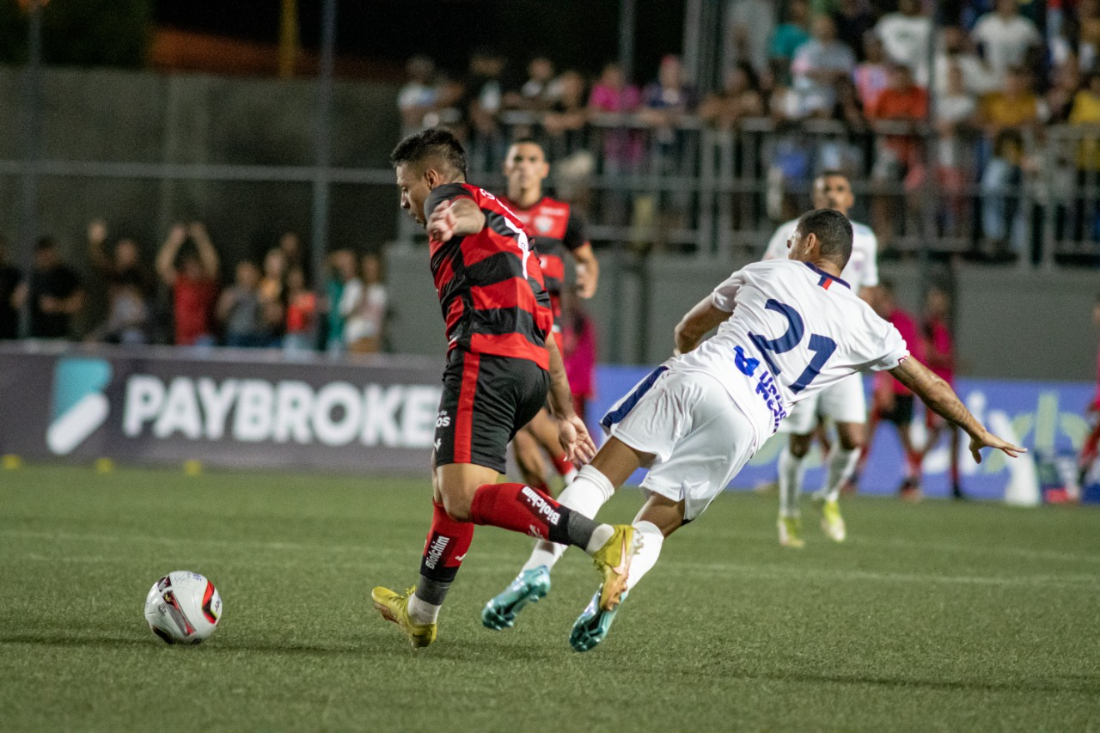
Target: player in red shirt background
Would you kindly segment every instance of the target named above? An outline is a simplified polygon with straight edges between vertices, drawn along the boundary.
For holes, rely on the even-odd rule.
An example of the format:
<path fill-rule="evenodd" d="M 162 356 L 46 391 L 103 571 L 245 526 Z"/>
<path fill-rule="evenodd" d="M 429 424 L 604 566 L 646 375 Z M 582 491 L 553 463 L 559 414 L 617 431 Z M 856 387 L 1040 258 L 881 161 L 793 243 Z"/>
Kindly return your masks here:
<path fill-rule="evenodd" d="M 867 445 L 860 459 L 857 475 L 862 475 L 878 424 L 884 420 L 894 425 L 906 457 L 905 477 L 899 488 L 899 494 L 903 499 L 915 501 L 921 498 L 921 453 L 913 444 L 910 429 L 913 417 L 914 394 L 898 381 L 888 377 L 884 378 L 875 373 L 872 401 L 868 422 Z M 877 313 L 896 327 L 905 341 L 912 355 L 923 363 L 925 358 L 922 348 L 922 341 L 915 319 L 899 307 L 896 301 L 893 281 L 883 277 L 873 304 Z"/>
<path fill-rule="evenodd" d="M 543 183 L 549 175 L 550 167 L 541 144 L 532 139 L 522 138 L 512 143 L 505 158 L 504 171 L 507 178 L 507 196 L 501 197 L 523 224 L 531 237 L 543 272 L 546 290 L 549 294 L 554 318 L 554 334 L 563 353 L 561 307 L 561 301 L 566 279 L 566 253 L 575 261 L 575 292 L 582 299 L 592 298 L 597 289 L 599 270 L 598 261 L 585 234 L 583 220 L 570 204 L 544 195 Z M 514 455 L 525 482 L 549 493 L 542 451 L 549 455 L 556 470 L 568 485 L 577 470 L 560 449 L 556 427 L 547 410 L 542 410 L 529 424 L 516 435 L 513 444 Z"/>
<path fill-rule="evenodd" d="M 1083 485 L 1089 469 L 1097 457 L 1100 444 L 1100 352 L 1098 352 L 1097 363 L 1097 390 L 1094 398 L 1087 407 L 1086 411 L 1093 420 L 1093 426 L 1083 443 L 1079 457 L 1079 484 Z M 1093 306 L 1093 322 L 1096 327 L 1100 329 L 1100 295 L 1098 295 Z"/>
<path fill-rule="evenodd" d="M 949 324 L 951 306 L 950 295 L 940 287 L 933 286 L 926 295 L 924 319 L 922 326 L 922 346 L 924 353 L 924 362 L 930 370 L 954 388 L 955 353 L 952 333 Z M 921 453 L 921 460 L 936 444 L 946 430 L 949 440 L 951 495 L 957 499 L 965 498 L 961 490 L 959 464 L 959 436 L 957 427 L 949 424 L 930 410 L 926 410 L 926 424 L 929 431 L 926 442 Z"/>

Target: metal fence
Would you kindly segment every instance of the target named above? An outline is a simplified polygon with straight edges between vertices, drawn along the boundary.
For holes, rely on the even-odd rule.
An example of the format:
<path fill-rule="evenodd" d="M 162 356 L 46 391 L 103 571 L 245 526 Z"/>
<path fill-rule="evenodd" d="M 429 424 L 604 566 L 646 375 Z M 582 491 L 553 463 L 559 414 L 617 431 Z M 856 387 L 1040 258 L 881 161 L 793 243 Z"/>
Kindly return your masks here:
<path fill-rule="evenodd" d="M 574 201 L 590 214 L 590 237 L 595 241 L 627 243 L 642 251 L 670 251 L 698 257 L 723 259 L 759 253 L 777 224 L 811 207 L 812 178 L 822 170 L 838 169 L 850 176 L 857 201 L 852 215 L 875 228 L 884 255 L 906 257 L 925 253 L 1018 262 L 1020 266 L 1093 265 L 1100 261 L 1100 127 L 1059 125 L 1040 129 L 1006 130 L 991 138 L 974 129 L 947 135 L 926 125 L 891 122 L 856 129 L 837 121 L 776 122 L 768 119 L 747 120 L 729 129 L 717 129 L 689 116 L 673 128 L 654 128 L 633 115 L 602 115 L 575 129 L 562 130 L 538 115 L 510 111 L 493 132 L 476 134 L 468 141 L 471 179 L 486 186 L 499 181 L 509 140 L 528 135 L 543 143 L 553 165 L 552 182 L 559 195 Z"/>

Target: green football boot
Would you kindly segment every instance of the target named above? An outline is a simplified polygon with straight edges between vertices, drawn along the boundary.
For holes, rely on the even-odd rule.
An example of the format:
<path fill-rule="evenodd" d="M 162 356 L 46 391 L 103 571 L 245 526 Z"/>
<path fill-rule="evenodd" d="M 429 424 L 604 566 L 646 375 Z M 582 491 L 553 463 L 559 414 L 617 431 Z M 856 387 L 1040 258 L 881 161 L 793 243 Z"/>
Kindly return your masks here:
<path fill-rule="evenodd" d="M 520 573 L 506 589 L 488 601 L 480 616 L 485 627 L 494 630 L 500 630 L 513 627 L 517 614 L 529 603 L 537 602 L 549 593 L 551 585 L 550 572 L 548 566 L 539 566 Z"/>
<path fill-rule="evenodd" d="M 624 590 L 621 595 L 620 602 L 613 610 L 602 610 L 600 603 L 602 587 L 594 595 L 589 604 L 575 622 L 572 628 L 570 636 L 570 643 L 573 649 L 578 652 L 583 652 L 593 649 L 605 639 L 623 601 L 627 598 L 628 591 Z"/>

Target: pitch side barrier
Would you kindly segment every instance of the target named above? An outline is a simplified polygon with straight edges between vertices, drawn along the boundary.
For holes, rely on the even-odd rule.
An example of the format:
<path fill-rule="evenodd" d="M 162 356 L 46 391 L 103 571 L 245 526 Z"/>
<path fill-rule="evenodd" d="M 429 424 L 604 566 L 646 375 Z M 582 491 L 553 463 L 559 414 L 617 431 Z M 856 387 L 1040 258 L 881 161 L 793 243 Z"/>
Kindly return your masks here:
<path fill-rule="evenodd" d="M 379 355 L 360 361 L 317 358 L 289 360 L 280 352 L 220 349 L 194 350 L 165 347 L 121 348 L 29 343 L 0 346 L 0 454 L 14 454 L 30 460 L 58 460 L 81 463 L 105 457 L 126 464 L 179 464 L 193 460 L 209 466 L 353 472 L 366 471 L 427 475 L 441 390 L 439 359 Z"/>
<path fill-rule="evenodd" d="M 165 347 L 122 348 L 73 344 L 23 342 L 0 345 L 0 452 L 35 461 L 90 463 L 103 457 L 125 464 L 179 466 L 188 460 L 219 467 L 425 475 L 430 461 L 440 393 L 440 358 L 379 355 L 360 360 L 331 360 L 322 355 L 291 360 L 276 350 L 192 349 Z M 1015 462 L 994 453 L 978 466 L 963 449 L 962 472 L 966 493 L 978 498 L 1001 498 L 1017 504 L 1038 504 L 1045 488 L 1071 477 L 1049 474 L 1078 450 L 1088 428 L 1082 413 L 1095 388 L 1086 383 L 961 379 L 956 387 L 969 408 L 995 432 L 1033 451 Z M 893 494 L 902 478 L 903 455 L 891 426 L 881 425 L 859 490 L 868 494 Z M 646 367 L 600 366 L 597 370 L 597 397 L 590 406 L 590 430 L 599 437 L 598 417 L 651 370 Z M 772 437 L 733 483 L 733 488 L 757 488 L 775 480 L 775 465 L 785 434 Z M 932 495 L 947 495 L 947 443 L 942 443 L 925 458 L 925 491 Z M 809 457 L 808 488 L 822 480 L 820 447 L 815 446 Z M 919 445 L 924 440 L 924 415 L 919 409 L 911 428 Z"/>

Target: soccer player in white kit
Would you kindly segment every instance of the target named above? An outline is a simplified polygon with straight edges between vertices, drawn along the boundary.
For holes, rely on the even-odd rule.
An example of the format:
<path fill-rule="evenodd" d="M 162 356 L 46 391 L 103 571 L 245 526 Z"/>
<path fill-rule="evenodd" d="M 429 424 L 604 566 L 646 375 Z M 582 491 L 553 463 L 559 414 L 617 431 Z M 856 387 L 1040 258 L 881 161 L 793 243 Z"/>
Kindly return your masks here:
<path fill-rule="evenodd" d="M 982 447 L 994 447 L 1013 457 L 1025 451 L 990 434 L 963 405 L 948 385 L 911 357 L 901 335 L 852 292 L 840 275 L 851 254 L 852 228 L 845 215 L 824 208 L 803 215 L 790 242 L 790 260 L 753 263 L 734 273 L 683 317 L 675 333 L 678 354 L 648 376 L 614 406 L 601 421 L 611 437 L 558 498 L 563 505 L 590 517 L 638 467 L 650 468 L 642 486 L 649 496 L 633 525 L 643 544 L 635 557 L 623 552 L 628 593 L 657 562 L 664 539 L 684 524 L 698 517 L 770 436 L 797 403 L 862 369 L 886 370 L 923 399 L 929 408 L 971 435 L 970 451 L 979 462 Z M 513 626 L 517 611 L 550 591 L 550 569 L 561 554 L 552 543 L 540 542 L 520 574 L 506 590 L 489 601 L 482 614 L 483 623 L 494 630 Z M 600 591 L 574 624 L 569 640 L 576 651 L 587 651 L 604 640 L 618 610 L 600 610 Z M 703 343 L 702 338 L 716 326 L 718 334 Z"/>
<path fill-rule="evenodd" d="M 823 531 L 834 541 L 841 542 L 846 539 L 846 528 L 838 503 L 841 486 L 852 477 L 866 442 L 866 423 L 867 409 L 861 374 L 856 373 L 797 403 L 781 428 L 790 435 L 787 445 L 780 454 L 778 465 L 780 504 L 778 524 L 780 545 L 801 548 L 800 499 L 805 471 L 805 461 L 819 417 L 829 418 L 835 423 L 838 440 L 828 454 L 825 485 L 813 496 L 815 505 L 821 510 Z M 878 241 L 870 227 L 852 221 L 853 236 L 852 255 L 840 276 L 865 300 L 870 300 L 871 288 L 879 285 L 877 258 Z M 817 177 L 813 184 L 813 201 L 815 208 L 836 210 L 846 216 L 855 202 L 848 178 L 840 171 L 828 170 Z M 788 253 L 787 244 L 798 223 L 797 219 L 782 224 L 771 237 L 763 260 L 785 259 Z"/>

